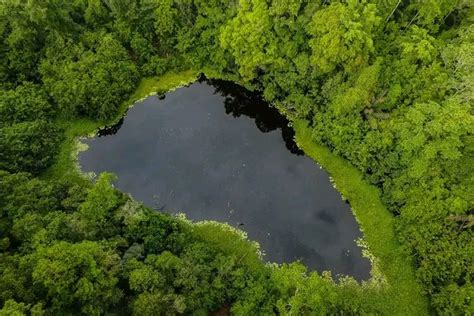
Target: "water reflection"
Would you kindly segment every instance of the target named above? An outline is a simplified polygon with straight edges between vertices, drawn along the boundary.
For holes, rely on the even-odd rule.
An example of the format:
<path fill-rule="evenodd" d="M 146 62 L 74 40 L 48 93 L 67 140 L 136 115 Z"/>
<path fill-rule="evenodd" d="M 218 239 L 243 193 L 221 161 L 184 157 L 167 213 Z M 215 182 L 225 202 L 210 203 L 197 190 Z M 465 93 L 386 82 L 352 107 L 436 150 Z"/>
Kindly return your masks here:
<path fill-rule="evenodd" d="M 97 136 L 100 137 L 116 134 L 123 124 L 124 120 L 124 117 L 122 117 L 116 124 L 104 127 L 99 129 L 97 133 Z"/>
<path fill-rule="evenodd" d="M 280 128 L 286 146 L 291 153 L 298 155 L 305 154 L 299 149 L 294 140 L 294 131 L 289 125 L 289 121 L 274 108 L 264 101 L 259 93 L 250 91 L 238 85 L 228 81 L 207 79 L 202 75 L 198 82 L 204 82 L 214 87 L 216 93 L 224 97 L 224 104 L 226 112 L 237 118 L 243 115 L 254 119 L 256 125 L 261 132 L 266 133 Z"/>

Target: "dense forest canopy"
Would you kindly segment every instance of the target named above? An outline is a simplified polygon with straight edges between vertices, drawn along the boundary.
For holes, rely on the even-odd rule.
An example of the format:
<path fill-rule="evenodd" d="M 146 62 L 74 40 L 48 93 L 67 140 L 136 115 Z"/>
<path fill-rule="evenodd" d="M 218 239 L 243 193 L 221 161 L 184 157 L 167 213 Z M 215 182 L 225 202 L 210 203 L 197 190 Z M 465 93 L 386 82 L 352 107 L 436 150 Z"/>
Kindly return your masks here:
<path fill-rule="evenodd" d="M 111 187 L 112 175 L 102 174 L 94 183 L 66 176 L 44 177 L 45 172 L 54 164 L 70 124 L 83 120 L 95 121 L 98 127 L 117 116 L 120 106 L 136 88 L 141 78 L 192 68 L 240 83 L 260 93 L 291 120 L 306 120 L 314 142 L 323 145 L 355 166 L 371 184 L 381 189 L 383 201 L 394 216 L 395 232 L 400 244 L 413 261 L 416 278 L 430 304 L 426 313 L 474 315 L 474 118 L 474 14 L 471 0 L 410 1 L 406 0 L 288 1 L 252 0 L 9 0 L 0 2 L 0 299 L 1 315 L 86 314 L 204 314 L 225 309 L 237 314 L 340 314 L 392 313 L 411 306 L 394 307 L 385 290 L 346 279 L 336 282 L 327 274 L 308 273 L 300 264 L 277 266 L 263 264 L 257 255 L 257 246 L 247 241 L 235 230 L 214 223 L 192 224 L 184 220 L 149 210 Z"/>

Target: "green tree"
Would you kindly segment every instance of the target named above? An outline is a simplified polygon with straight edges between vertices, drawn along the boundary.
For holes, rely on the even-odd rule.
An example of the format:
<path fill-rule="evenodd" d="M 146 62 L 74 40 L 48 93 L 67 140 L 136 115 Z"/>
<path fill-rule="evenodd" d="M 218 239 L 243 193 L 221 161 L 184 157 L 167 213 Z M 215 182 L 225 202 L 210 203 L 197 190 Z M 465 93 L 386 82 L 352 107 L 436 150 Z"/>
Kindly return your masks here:
<path fill-rule="evenodd" d="M 238 72 L 245 80 L 249 81 L 255 78 L 259 70 L 264 70 L 270 64 L 277 49 L 270 32 L 271 26 L 271 20 L 269 15 L 267 2 L 260 0 L 246 0 L 240 2 L 240 7 L 236 17 L 228 23 L 222 31 L 220 40 L 223 48 L 230 51 L 239 67 Z"/>
<path fill-rule="evenodd" d="M 46 88 L 59 107 L 64 116 L 84 115 L 96 119 L 104 119 L 112 117 L 115 113 L 122 100 L 126 98 L 136 85 L 138 74 L 136 67 L 130 59 L 125 49 L 110 34 L 103 37 L 98 34 L 91 34 L 90 40 L 94 46 L 92 50 L 85 50 L 79 46 L 73 49 L 67 43 L 63 49 L 77 51 L 77 56 L 68 56 L 63 61 L 52 57 L 45 60 L 41 66 L 41 72 Z M 59 47 L 54 47 L 48 54 L 54 54 Z"/>
<path fill-rule="evenodd" d="M 89 241 L 84 241 L 77 244 L 72 244 L 64 242 L 60 242 L 49 247 L 39 249 L 33 256 L 33 270 L 32 274 L 34 285 L 44 288 L 46 292 L 46 296 L 51 313 L 65 313 L 78 312 L 77 307 L 83 314 L 98 315 L 103 313 L 120 301 L 123 294 L 117 286 L 119 280 L 120 264 L 120 258 L 114 251 L 102 244 Z"/>
<path fill-rule="evenodd" d="M 58 146 L 62 136 L 59 129 L 53 124 L 38 120 L 39 121 L 17 123 L 0 128 L 0 168 L 12 172 L 24 171 L 36 174 L 51 164 L 58 150 Z"/>
<path fill-rule="evenodd" d="M 50 120 L 54 117 L 53 108 L 46 94 L 39 85 L 37 85 L 30 83 L 25 83 L 12 90 L 2 91 L 0 94 L 0 127 L 7 124 L 18 123 L 26 121 L 43 120 Z"/>
<path fill-rule="evenodd" d="M 113 213 L 119 205 L 121 201 L 119 194 L 112 186 L 110 182 L 114 179 L 112 175 L 107 173 L 101 173 L 93 187 L 89 190 L 85 200 L 79 207 L 78 211 L 84 230 L 89 238 L 101 239 L 103 237 L 112 236 L 116 233 L 118 228 L 114 226 L 113 217 Z"/>
<path fill-rule="evenodd" d="M 318 11 L 314 15 L 311 22 L 308 27 L 308 32 L 312 37 L 310 44 L 312 51 L 311 61 L 319 73 L 324 74 L 331 72 L 337 67 L 341 67 L 346 71 L 350 73 L 364 65 L 365 65 L 374 51 L 373 39 L 375 30 L 380 21 L 374 4 L 368 4 L 364 1 L 351 1 L 344 4 L 336 2 L 332 2 L 329 6 Z"/>

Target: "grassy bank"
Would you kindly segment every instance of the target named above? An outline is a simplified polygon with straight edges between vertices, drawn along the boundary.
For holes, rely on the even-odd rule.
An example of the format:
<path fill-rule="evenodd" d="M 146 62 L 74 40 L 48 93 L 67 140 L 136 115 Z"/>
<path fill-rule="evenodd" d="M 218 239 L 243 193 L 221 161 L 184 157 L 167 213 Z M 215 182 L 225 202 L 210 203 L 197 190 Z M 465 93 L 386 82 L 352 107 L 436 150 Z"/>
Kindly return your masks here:
<path fill-rule="evenodd" d="M 46 179 L 61 178 L 66 178 L 73 181 L 83 182 L 88 180 L 78 171 L 77 164 L 77 154 L 81 147 L 80 143 L 76 138 L 90 135 L 94 133 L 101 127 L 114 124 L 124 115 L 128 108 L 138 101 L 152 95 L 166 92 L 190 83 L 197 79 L 198 72 L 193 70 L 187 70 L 179 73 L 170 72 L 158 77 L 151 77 L 142 79 L 134 93 L 124 102 L 120 106 L 116 116 L 112 119 L 105 121 L 97 121 L 89 119 L 59 120 L 56 124 L 65 130 L 65 138 L 59 149 L 59 153 L 54 164 L 42 174 L 42 178 Z"/>
<path fill-rule="evenodd" d="M 375 267 L 372 280 L 363 285 L 369 289 L 381 287 L 377 299 L 370 299 L 370 304 L 380 305 L 378 310 L 385 310 L 388 315 L 423 315 L 428 313 L 427 300 L 421 295 L 421 286 L 416 282 L 413 267 L 408 254 L 404 252 L 396 239 L 394 232 L 394 218 L 382 203 L 379 189 L 365 181 L 362 174 L 345 160 L 330 152 L 327 148 L 312 141 L 311 132 L 305 121 L 296 121 L 294 125 L 296 141 L 308 156 L 315 160 L 331 175 L 338 190 L 343 196 L 349 200 L 355 216 L 364 234 L 364 240 L 368 247 L 370 254 L 374 256 Z"/>

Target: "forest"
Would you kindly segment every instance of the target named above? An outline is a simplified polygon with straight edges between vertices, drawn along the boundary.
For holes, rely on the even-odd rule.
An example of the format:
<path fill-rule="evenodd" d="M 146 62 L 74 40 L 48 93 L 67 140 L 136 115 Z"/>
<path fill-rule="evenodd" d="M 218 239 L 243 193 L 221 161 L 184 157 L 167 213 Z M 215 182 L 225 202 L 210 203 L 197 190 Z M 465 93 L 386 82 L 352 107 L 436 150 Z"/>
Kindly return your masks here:
<path fill-rule="evenodd" d="M 0 3 L 0 315 L 174 315 L 178 314 L 292 315 L 474 315 L 474 2 L 467 0 L 141 0 L 5 0 Z M 296 126 L 298 142 L 310 156 L 313 150 L 329 164 L 340 163 L 344 168 L 335 167 L 334 179 L 360 175 L 357 184 L 343 191 L 361 214 L 372 207 L 388 210 L 389 214 L 375 213 L 373 224 L 363 223 L 368 245 L 380 267 L 368 282 L 359 283 L 349 277 L 338 279 L 328 273 L 309 272 L 303 264 L 264 264 L 257 243 L 248 240 L 242 231 L 217 222 L 194 222 L 149 209 L 113 187 L 114 174 L 102 173 L 92 182 L 74 169 L 70 158 L 76 150 L 74 139 L 117 120 L 129 104 L 150 91 L 151 78 L 164 78 L 168 81 L 155 89 L 163 92 L 190 79 L 199 72 L 211 77 L 230 80 L 259 92 Z M 389 243 L 371 232 L 385 226 L 376 224 L 377 217 L 384 218 L 393 237 Z M 395 262 L 392 249 L 408 263 Z"/>

